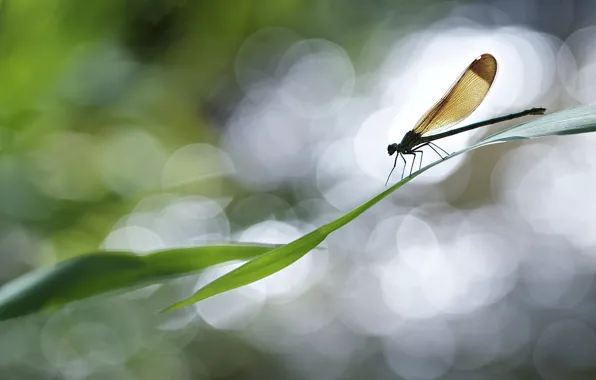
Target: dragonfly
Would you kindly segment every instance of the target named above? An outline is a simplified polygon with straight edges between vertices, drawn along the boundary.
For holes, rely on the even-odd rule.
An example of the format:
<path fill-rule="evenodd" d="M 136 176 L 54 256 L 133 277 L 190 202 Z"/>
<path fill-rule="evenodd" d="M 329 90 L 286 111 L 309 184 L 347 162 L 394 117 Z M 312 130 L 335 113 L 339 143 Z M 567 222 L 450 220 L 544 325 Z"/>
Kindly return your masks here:
<path fill-rule="evenodd" d="M 396 166 L 398 158 L 402 158 L 404 165 L 401 178 L 403 179 L 407 165 L 405 155 L 414 155 L 410 171 L 411 176 L 417 154 L 420 153 L 420 169 L 422 165 L 423 152 L 422 148 L 428 146 L 443 160 L 450 154 L 433 142 L 437 140 L 485 126 L 530 115 L 544 115 L 546 108 L 534 108 L 456 128 L 457 124 L 467 117 L 479 106 L 486 96 L 494 81 L 497 71 L 497 61 L 492 54 L 482 54 L 470 64 L 441 99 L 434 104 L 420 119 L 416 124 L 414 128 L 405 134 L 400 143 L 393 143 L 388 145 L 387 150 L 390 156 L 396 154 L 394 163 L 386 182 L 386 186 Z"/>

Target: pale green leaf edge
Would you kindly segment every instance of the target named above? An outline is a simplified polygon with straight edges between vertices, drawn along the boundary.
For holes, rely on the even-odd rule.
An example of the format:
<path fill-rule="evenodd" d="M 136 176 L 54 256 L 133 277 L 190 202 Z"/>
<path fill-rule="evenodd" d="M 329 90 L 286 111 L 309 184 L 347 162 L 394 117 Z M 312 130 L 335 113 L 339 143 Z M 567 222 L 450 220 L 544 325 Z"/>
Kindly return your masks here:
<path fill-rule="evenodd" d="M 339 218 L 285 245 L 248 262 L 207 284 L 189 297 L 177 302 L 162 310 L 167 311 L 190 305 L 224 292 L 252 283 L 275 273 L 292 264 L 318 245 L 330 234 L 348 223 L 414 178 L 435 166 L 459 155 L 487 145 L 517 140 L 557 135 L 575 134 L 596 131 L 596 106 L 582 106 L 550 114 L 534 120 L 509 128 L 488 137 L 469 147 L 454 153 L 445 159 L 436 161 L 415 172 L 409 177 L 395 184 L 363 204 Z"/>

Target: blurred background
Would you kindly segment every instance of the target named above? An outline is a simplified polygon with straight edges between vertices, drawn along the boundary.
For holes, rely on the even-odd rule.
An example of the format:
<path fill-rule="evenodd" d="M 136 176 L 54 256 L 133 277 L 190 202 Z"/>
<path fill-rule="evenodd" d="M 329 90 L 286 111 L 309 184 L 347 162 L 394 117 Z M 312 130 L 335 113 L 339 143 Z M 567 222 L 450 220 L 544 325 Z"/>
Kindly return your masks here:
<path fill-rule="evenodd" d="M 124 249 L 140 252 L 226 241 L 285 243 L 341 215 L 380 192 L 393 162 L 386 152 L 448 88 L 469 63 L 481 53 L 492 53 L 499 61 L 499 73 L 490 93 L 468 123 L 542 105 L 550 112 L 596 101 L 596 2 L 589 0 L 491 0 L 484 1 L 394 0 L 260 1 L 110 0 L 2 0 L 0 10 L 0 284 L 26 272 L 98 249 Z M 328 238 L 323 247 L 270 278 L 171 313 L 154 313 L 234 267 L 227 265 L 193 276 L 120 295 L 73 303 L 63 310 L 0 323 L 0 379 L 470 379 L 593 379 L 596 374 L 596 154 L 596 134 L 493 145 L 458 157 L 430 170 Z M 508 125 L 504 124 L 445 139 L 440 145 L 452 153 Z M 425 162 L 437 159 L 429 149 Z"/>

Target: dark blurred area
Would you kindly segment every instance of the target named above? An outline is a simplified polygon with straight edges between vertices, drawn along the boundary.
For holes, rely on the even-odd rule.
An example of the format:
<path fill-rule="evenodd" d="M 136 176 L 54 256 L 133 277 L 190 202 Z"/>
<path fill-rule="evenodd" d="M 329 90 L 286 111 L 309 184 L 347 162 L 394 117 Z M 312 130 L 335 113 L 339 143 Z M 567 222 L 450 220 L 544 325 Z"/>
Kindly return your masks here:
<path fill-rule="evenodd" d="M 500 65 L 494 87 L 468 123 L 542 105 L 551 112 L 596 101 L 596 2 L 589 0 L 408 1 L 404 0 L 254 1 L 120 0 L 2 0 L 0 10 L 0 285 L 28 271 L 99 249 L 148 251 L 218 242 L 286 243 L 349 211 L 382 190 L 393 161 L 386 152 L 446 90 L 468 64 L 481 53 L 493 53 Z M 594 379 L 596 375 L 596 200 L 596 134 L 493 145 L 450 160 L 423 174 L 325 241 L 325 250 L 314 251 L 290 267 L 262 281 L 167 314 L 156 312 L 238 265 L 226 265 L 201 274 L 119 295 L 74 303 L 61 310 L 0 323 L 0 379 L 465 379 Z M 447 138 L 440 146 L 452 153 L 513 122 Z"/>

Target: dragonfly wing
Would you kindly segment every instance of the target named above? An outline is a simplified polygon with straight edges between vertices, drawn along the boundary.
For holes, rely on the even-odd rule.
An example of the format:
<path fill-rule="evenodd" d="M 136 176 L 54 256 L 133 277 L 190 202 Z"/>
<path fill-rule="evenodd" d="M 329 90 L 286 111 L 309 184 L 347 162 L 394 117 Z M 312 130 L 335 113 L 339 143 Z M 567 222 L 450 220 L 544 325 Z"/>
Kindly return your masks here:
<path fill-rule="evenodd" d="M 413 130 L 416 134 L 423 135 L 429 135 L 443 131 L 456 124 L 467 117 L 478 107 L 485 97 L 489 90 L 495 78 L 497 70 L 497 61 L 491 54 L 483 54 L 474 60 L 467 68 L 447 92 L 417 123 Z"/>

